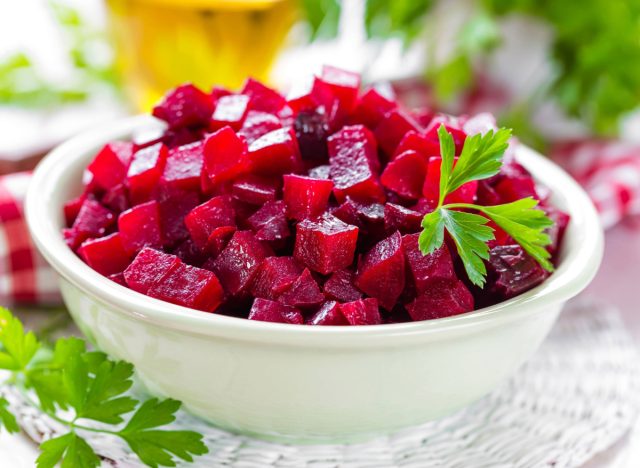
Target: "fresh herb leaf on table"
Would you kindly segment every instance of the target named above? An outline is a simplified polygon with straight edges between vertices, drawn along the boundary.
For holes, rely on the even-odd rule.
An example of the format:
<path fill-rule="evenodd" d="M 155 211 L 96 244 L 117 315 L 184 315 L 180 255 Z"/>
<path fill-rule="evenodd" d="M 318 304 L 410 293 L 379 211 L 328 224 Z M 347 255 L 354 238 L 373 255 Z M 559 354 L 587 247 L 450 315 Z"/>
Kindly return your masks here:
<path fill-rule="evenodd" d="M 133 366 L 123 361 L 112 360 L 104 353 L 87 350 L 85 341 L 74 337 L 58 339 L 53 352 L 47 350 L 37 339 L 33 332 L 25 332 L 22 323 L 5 308 L 0 308 L 0 368 L 11 372 L 7 383 L 13 385 L 20 391 L 27 402 L 67 428 L 69 432 L 40 444 L 41 453 L 37 460 L 37 468 L 52 468 L 61 462 L 63 467 L 97 467 L 101 460 L 81 433 L 88 431 L 106 434 L 123 439 L 140 460 L 149 466 L 175 466 L 175 457 L 190 462 L 194 457 L 208 452 L 201 434 L 191 431 L 161 429 L 175 420 L 175 414 L 181 406 L 180 402 L 170 399 L 160 401 L 154 398 L 142 402 L 126 394 L 132 385 Z M 0 425 L 10 432 L 17 432 L 19 428 L 14 415 L 10 414 L 8 400 L 0 397 Z M 101 426 L 84 425 L 83 421 L 100 422 Z M 134 412 L 126 424 L 124 415 Z"/>
<path fill-rule="evenodd" d="M 481 288 L 486 280 L 487 273 L 484 261 L 489 259 L 489 249 L 488 242 L 494 239 L 494 229 L 487 224 L 490 220 L 509 235 L 546 270 L 553 271 L 553 266 L 549 260 L 550 254 L 544 247 L 552 242 L 544 231 L 553 225 L 553 221 L 546 216 L 545 212 L 538 208 L 538 201 L 529 197 L 505 204 L 493 206 L 483 206 L 466 203 L 445 203 L 446 197 L 464 184 L 472 181 L 486 179 L 499 173 L 502 163 L 502 159 L 511 135 L 511 130 L 502 128 L 495 132 L 491 130 L 483 135 L 479 134 L 467 137 L 457 163 L 455 159 L 455 148 L 452 136 L 442 124 L 438 130 L 442 161 L 441 167 L 439 200 L 436 209 L 424 217 L 422 223 L 423 230 L 419 238 L 419 246 L 424 255 L 430 254 L 443 245 L 446 230 L 454 242 L 470 281 Z"/>

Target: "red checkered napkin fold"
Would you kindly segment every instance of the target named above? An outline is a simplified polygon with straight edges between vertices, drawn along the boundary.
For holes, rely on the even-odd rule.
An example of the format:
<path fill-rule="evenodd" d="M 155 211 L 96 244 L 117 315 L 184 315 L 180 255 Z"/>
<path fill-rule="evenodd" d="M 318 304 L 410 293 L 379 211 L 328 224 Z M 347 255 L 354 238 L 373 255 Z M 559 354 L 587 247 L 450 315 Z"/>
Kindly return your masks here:
<path fill-rule="evenodd" d="M 24 198 L 32 175 L 29 171 L 0 176 L 0 305 L 31 304 L 53 305 L 61 302 L 56 275 L 53 270 L 38 253 L 30 237 L 24 217 Z"/>

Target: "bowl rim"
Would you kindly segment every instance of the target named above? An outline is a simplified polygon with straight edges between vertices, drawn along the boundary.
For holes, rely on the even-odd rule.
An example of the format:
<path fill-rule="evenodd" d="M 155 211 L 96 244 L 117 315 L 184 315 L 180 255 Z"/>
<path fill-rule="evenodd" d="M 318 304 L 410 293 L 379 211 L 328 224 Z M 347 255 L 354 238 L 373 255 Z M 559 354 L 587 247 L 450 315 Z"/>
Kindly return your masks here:
<path fill-rule="evenodd" d="M 540 285 L 518 296 L 498 304 L 451 317 L 415 322 L 352 327 L 295 325 L 254 321 L 198 311 L 152 298 L 119 285 L 91 269 L 66 245 L 60 232 L 62 221 L 61 188 L 78 181 L 70 177 L 70 172 L 81 173 L 91 156 L 108 141 L 130 137 L 135 132 L 143 130 L 159 130 L 163 124 L 153 117 L 141 115 L 124 119 L 84 132 L 53 149 L 35 169 L 25 201 L 26 219 L 33 241 L 43 256 L 59 275 L 106 306 L 136 319 L 199 335 L 215 336 L 262 342 L 347 347 L 374 344 L 397 344 L 399 339 L 424 339 L 444 336 L 442 332 L 467 333 L 519 319 L 548 306 L 565 302 L 585 288 L 597 271 L 603 254 L 603 233 L 596 210 L 584 190 L 559 166 L 524 145 L 518 145 L 515 154 L 518 161 L 531 171 L 535 178 L 550 189 L 552 201 L 570 214 L 571 221 L 564 238 L 561 260 L 553 274 Z"/>

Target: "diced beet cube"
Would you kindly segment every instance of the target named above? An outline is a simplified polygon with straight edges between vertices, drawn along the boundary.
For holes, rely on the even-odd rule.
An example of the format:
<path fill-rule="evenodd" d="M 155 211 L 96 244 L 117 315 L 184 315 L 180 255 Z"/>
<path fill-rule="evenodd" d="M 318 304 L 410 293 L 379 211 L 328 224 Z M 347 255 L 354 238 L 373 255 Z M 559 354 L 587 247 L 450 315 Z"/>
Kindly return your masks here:
<path fill-rule="evenodd" d="M 231 203 L 230 197 L 225 196 L 214 197 L 190 211 L 188 215 L 184 217 L 184 222 L 192 238 L 197 246 L 204 248 L 210 235 L 215 228 L 226 226 L 235 226 L 235 212 Z"/>
<path fill-rule="evenodd" d="M 418 107 L 420 108 L 415 108 L 411 110 L 411 114 L 417 123 L 423 128 L 427 128 L 437 114 L 433 110 L 432 108 L 428 107 Z"/>
<path fill-rule="evenodd" d="M 377 158 L 377 151 L 374 138 L 370 131 L 364 126 L 346 126 L 328 138 L 328 145 L 330 161 L 330 176 L 334 183 L 336 195 L 342 202 L 347 195 L 359 201 L 384 201 L 384 193 L 377 177 L 377 172 L 379 165 Z"/>
<path fill-rule="evenodd" d="M 129 191 L 125 185 L 126 184 L 118 184 L 105 192 L 101 199 L 101 203 L 105 206 L 117 212 L 121 212 L 124 211 L 130 207 L 129 195 Z"/>
<path fill-rule="evenodd" d="M 290 231 L 286 216 L 286 204 L 281 200 L 267 202 L 267 203 L 247 219 L 247 225 L 255 232 L 257 240 L 268 241 L 280 241 L 285 239 L 290 236 Z"/>
<path fill-rule="evenodd" d="M 293 130 L 286 128 L 281 128 L 273 131 L 263 136 L 254 142 L 249 146 L 248 155 L 251 165 L 253 171 L 260 174 L 269 175 L 277 175 L 299 171 L 301 167 L 301 161 Z"/>
<path fill-rule="evenodd" d="M 309 270 L 305 268 L 303 272 L 281 295 L 278 299 L 278 301 L 290 306 L 302 308 L 316 306 L 322 303 L 325 299 L 316 281 Z"/>
<path fill-rule="evenodd" d="M 363 124 L 373 131 L 387 113 L 397 107 L 396 103 L 381 94 L 374 88 L 370 88 L 360 97 L 353 113 L 352 117 L 355 122 Z"/>
<path fill-rule="evenodd" d="M 167 156 L 167 149 L 165 145 L 160 142 L 137 151 L 134 155 L 127 173 L 126 181 L 130 196 L 133 204 L 138 204 L 147 201 L 164 170 Z"/>
<path fill-rule="evenodd" d="M 206 125 L 213 111 L 213 105 L 211 97 L 193 85 L 191 84 L 184 84 L 174 89 L 167 93 L 159 104 L 155 106 L 152 112 L 154 116 L 167 122 L 170 128 L 192 127 L 193 126 Z"/>
<path fill-rule="evenodd" d="M 546 247 L 552 255 L 557 254 L 559 246 L 562 244 L 563 237 L 570 220 L 570 216 L 566 213 L 552 206 L 544 206 L 543 208 L 549 218 L 554 221 L 554 225 L 548 228 L 546 232 L 552 242 Z"/>
<path fill-rule="evenodd" d="M 240 94 L 245 95 L 250 97 L 250 102 L 249 107 L 254 110 L 275 114 L 286 105 L 286 100 L 280 93 L 249 77 L 245 82 Z"/>
<path fill-rule="evenodd" d="M 122 244 L 127 252 L 131 254 L 135 253 L 145 247 L 161 248 L 163 244 L 162 227 L 161 229 L 160 218 L 159 205 L 157 201 L 152 201 L 138 205 L 120 214 L 118 221 L 118 229 L 121 235 Z"/>
<path fill-rule="evenodd" d="M 388 189 L 408 199 L 415 200 L 421 197 L 426 173 L 426 161 L 422 155 L 414 151 L 410 150 L 399 155 L 387 165 L 380 178 L 382 185 Z"/>
<path fill-rule="evenodd" d="M 312 220 L 304 220 L 297 225 L 297 232 L 295 244 L 294 257 L 313 271 L 326 274 L 342 269 L 350 265 L 353 261 L 358 235 L 358 228 L 347 224 L 332 215 L 325 213 L 319 218 Z"/>
<path fill-rule="evenodd" d="M 500 197 L 496 191 L 484 180 L 478 181 L 477 198 L 477 204 L 484 206 L 492 206 L 497 205 L 502 203 Z"/>
<path fill-rule="evenodd" d="M 249 111 L 244 121 L 243 125 L 238 134 L 245 138 L 245 139 L 249 145 L 264 135 L 277 129 L 282 128 L 282 125 L 279 118 L 272 114 L 258 111 Z"/>
<path fill-rule="evenodd" d="M 426 176 L 423 189 L 424 198 L 436 206 L 439 198 L 441 166 L 442 157 L 431 157 L 428 163 Z M 478 181 L 472 181 L 464 184 L 453 192 L 446 196 L 445 203 L 473 203 L 476 195 L 478 185 Z"/>
<path fill-rule="evenodd" d="M 423 197 L 418 200 L 415 204 L 411 206 L 411 209 L 420 213 L 424 215 L 433 212 L 437 206 L 437 201 L 429 200 Z"/>
<path fill-rule="evenodd" d="M 349 325 L 349 323 L 341 312 L 339 303 L 333 301 L 326 301 L 306 323 L 310 325 L 332 326 L 338 326 Z"/>
<path fill-rule="evenodd" d="M 241 127 L 247 113 L 249 106 L 249 96 L 243 95 L 229 95 L 221 97 L 217 102 L 209 124 L 209 128 L 212 132 L 226 126 L 230 126 L 233 130 L 238 131 Z"/>
<path fill-rule="evenodd" d="M 391 310 L 405 287 L 405 260 L 402 245 L 402 237 L 398 231 L 389 237 L 379 242 L 359 260 L 355 283 L 358 288 L 368 295 L 376 298 L 385 309 Z"/>
<path fill-rule="evenodd" d="M 66 203 L 65 203 L 63 207 L 66 227 L 72 226 L 84 202 L 87 198 L 87 194 L 84 193 Z"/>
<path fill-rule="evenodd" d="M 260 298 L 256 298 L 253 303 L 248 319 L 261 321 L 278 323 L 301 324 L 303 323 L 303 316 L 296 308 L 288 306 L 284 304 L 266 299 Z"/>
<path fill-rule="evenodd" d="M 448 248 L 445 243 L 431 254 L 427 255 L 423 255 L 419 248 L 419 233 L 402 236 L 402 243 L 406 262 L 407 282 L 407 289 L 410 289 L 410 296 L 420 295 L 424 293 L 431 282 L 438 280 L 452 280 L 456 279 L 453 262 Z"/>
<path fill-rule="evenodd" d="M 489 274 L 488 286 L 491 291 L 503 299 L 511 298 L 524 292 L 538 285 L 547 278 L 548 274 L 541 266 L 518 245 L 498 246 L 494 247 L 490 252 L 490 258 L 487 265 Z"/>
<path fill-rule="evenodd" d="M 467 312 L 472 311 L 474 307 L 474 302 L 473 297 L 462 281 L 455 279 L 453 280 L 437 280 L 431 283 L 425 292 L 417 297 L 414 301 L 407 305 L 407 310 L 414 321 L 442 318 L 460 314 Z"/>
<path fill-rule="evenodd" d="M 346 303 L 340 305 L 340 311 L 350 325 L 376 325 L 382 323 L 377 300 L 373 298 L 367 298 L 365 299 L 360 299 L 352 302 Z"/>
<path fill-rule="evenodd" d="M 237 229 L 235 226 L 223 226 L 212 229 L 213 230 L 209 236 L 204 247 L 204 251 L 213 257 L 217 257 L 222 252 Z"/>
<path fill-rule="evenodd" d="M 437 154 L 440 154 L 439 149 L 439 143 L 438 130 L 442 124 L 444 125 L 446 130 L 452 135 L 456 151 L 456 155 L 460 155 L 466 139 L 466 134 L 463 130 L 459 128 L 459 124 L 451 117 L 444 115 L 440 115 L 435 117 L 434 117 L 424 133 L 426 139 L 430 141 L 438 150 Z"/>
<path fill-rule="evenodd" d="M 326 162 L 328 158 L 327 139 L 329 131 L 329 127 L 325 115 L 314 110 L 302 110 L 297 114 L 294 125 L 296 138 L 299 146 L 301 156 L 303 160 L 318 163 Z"/>
<path fill-rule="evenodd" d="M 138 254 L 130 265 L 124 270 L 124 277 L 128 287 L 135 291 L 146 294 L 151 287 L 155 285 L 169 272 L 176 268 L 181 263 L 178 257 L 150 248 L 143 248 Z"/>
<path fill-rule="evenodd" d="M 337 207 L 333 207 L 329 210 L 333 215 L 345 223 L 360 227 L 362 223 L 361 223 L 359 215 L 359 211 L 360 205 L 352 200 L 352 199 L 348 197 Z"/>
<path fill-rule="evenodd" d="M 182 261 L 191 265 L 200 267 L 208 258 L 207 254 L 197 247 L 191 239 L 187 237 L 174 248 L 171 253 L 176 256 Z"/>
<path fill-rule="evenodd" d="M 118 273 L 116 273 L 108 276 L 109 279 L 118 284 L 122 286 L 127 287 L 127 285 L 122 272 Z"/>
<path fill-rule="evenodd" d="M 213 263 L 213 270 L 217 275 L 225 290 L 230 295 L 236 295 L 247 290 L 259 266 L 264 259 L 272 255 L 272 251 L 249 231 L 236 231 L 227 245 Z"/>
<path fill-rule="evenodd" d="M 387 324 L 400 323 L 405 323 L 413 321 L 411 317 L 404 306 L 401 304 L 397 304 L 394 308 L 383 316 L 383 323 Z"/>
<path fill-rule="evenodd" d="M 127 170 L 129 164 L 133 155 L 133 143 L 116 141 L 109 143 L 103 147 L 93 160 L 87 167 L 88 171 L 93 175 L 92 183 L 105 191 L 119 184 L 123 183 Z"/>
<path fill-rule="evenodd" d="M 340 302 L 349 302 L 361 299 L 363 295 L 354 285 L 355 274 L 350 270 L 345 269 L 334 272 L 327 280 L 324 284 L 323 289 L 326 296 Z"/>
<path fill-rule="evenodd" d="M 427 160 L 432 156 L 439 156 L 440 154 L 439 140 L 434 141 L 428 138 L 424 135 L 415 131 L 409 131 L 402 139 L 399 143 L 394 154 L 394 158 L 407 151 L 414 151 L 423 156 Z"/>
<path fill-rule="evenodd" d="M 247 146 L 243 139 L 239 137 L 230 127 L 226 126 L 206 138 L 203 149 L 204 157 L 204 164 L 208 175 L 212 182 L 221 182 L 236 178 L 239 175 L 247 171 L 249 167 L 249 162 L 247 158 Z"/>
<path fill-rule="evenodd" d="M 308 176 L 312 178 L 318 179 L 329 180 L 330 178 L 330 165 L 322 165 L 311 168 L 308 172 Z"/>
<path fill-rule="evenodd" d="M 393 155 L 398 145 L 404 136 L 410 131 L 420 132 L 419 126 L 410 115 L 399 109 L 393 109 L 386 114 L 376 127 L 375 134 L 377 140 L 380 147 L 389 157 Z"/>
<path fill-rule="evenodd" d="M 493 187 L 500 197 L 502 203 L 507 203 L 528 197 L 539 199 L 535 186 L 535 182 L 531 176 L 525 175 L 527 176 L 508 177 L 504 177 Z"/>
<path fill-rule="evenodd" d="M 324 85 L 339 102 L 341 108 L 344 113 L 348 113 L 352 111 L 355 106 L 360 85 L 360 75 L 356 73 L 351 72 L 334 67 L 325 65 L 323 67 L 321 77 L 316 82 L 321 81 Z"/>
<path fill-rule="evenodd" d="M 286 204 L 289 217 L 298 220 L 317 217 L 325 211 L 333 188 L 333 182 L 329 180 L 315 179 L 308 177 L 290 174 L 283 176 L 284 181 L 283 194 L 283 198 Z"/>
<path fill-rule="evenodd" d="M 232 190 L 233 196 L 239 200 L 254 205 L 262 205 L 279 197 L 282 182 L 277 178 L 268 178 L 250 174 L 240 178 L 233 183 Z"/>
<path fill-rule="evenodd" d="M 251 294 L 255 296 L 274 300 L 292 285 L 299 277 L 302 272 L 302 269 L 293 257 L 277 257 L 273 256 L 263 260 L 253 279 L 251 287 Z"/>
<path fill-rule="evenodd" d="M 164 143 L 170 150 L 177 147 L 184 146 L 198 142 L 203 139 L 206 131 L 202 128 L 180 128 L 178 129 L 170 129 L 166 130 L 160 142 Z"/>
<path fill-rule="evenodd" d="M 391 203 L 386 203 L 384 209 L 384 219 L 385 231 L 390 232 L 399 231 L 404 234 L 418 232 L 421 228 L 421 222 L 423 218 L 423 214 L 403 206 Z"/>
<path fill-rule="evenodd" d="M 187 238 L 189 233 L 185 224 L 184 219 L 187 214 L 199 204 L 199 197 L 196 192 L 177 189 L 167 189 L 158 197 L 160 216 L 163 238 L 168 244 L 172 245 Z"/>
<path fill-rule="evenodd" d="M 123 248 L 119 233 L 114 233 L 108 236 L 96 239 L 91 239 L 84 242 L 77 251 L 80 257 L 92 268 L 103 275 L 108 276 L 113 274 L 120 273 L 129 265 L 130 257 Z"/>
<path fill-rule="evenodd" d="M 65 239 L 70 247 L 75 250 L 80 244 L 89 238 L 95 238 L 102 237 L 113 224 L 115 220 L 114 214 L 109 210 L 93 199 L 87 198 L 83 203 L 75 220 L 71 228 L 67 232 Z"/>
<path fill-rule="evenodd" d="M 216 85 L 211 90 L 210 94 L 212 101 L 212 102 L 217 103 L 218 100 L 223 97 L 226 96 L 233 94 L 234 93 L 230 90 L 224 87 Z"/>
<path fill-rule="evenodd" d="M 216 276 L 213 272 L 182 263 L 170 270 L 146 292 L 149 296 L 175 304 L 207 312 L 214 312 L 224 298 L 224 292 Z"/>
<path fill-rule="evenodd" d="M 162 178 L 162 181 L 172 188 L 178 188 L 186 190 L 199 191 L 200 187 L 201 175 L 203 168 L 203 142 L 197 142 L 187 145 L 181 146 L 171 149 L 168 153 L 166 162 Z"/>

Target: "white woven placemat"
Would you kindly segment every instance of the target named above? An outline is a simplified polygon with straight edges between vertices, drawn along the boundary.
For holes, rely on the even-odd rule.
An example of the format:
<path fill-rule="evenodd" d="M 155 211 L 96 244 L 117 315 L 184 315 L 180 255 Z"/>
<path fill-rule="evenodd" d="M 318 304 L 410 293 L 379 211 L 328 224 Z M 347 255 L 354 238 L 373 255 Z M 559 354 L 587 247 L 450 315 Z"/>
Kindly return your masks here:
<path fill-rule="evenodd" d="M 578 467 L 622 438 L 635 422 L 640 406 L 640 367 L 637 351 L 616 312 L 607 307 L 584 303 L 572 303 L 565 311 L 549 337 L 538 352 L 515 376 L 494 392 L 475 404 L 449 417 L 364 443 L 348 445 L 292 446 L 265 442 L 231 434 L 217 429 L 184 412 L 180 413 L 175 427 L 203 432 L 211 452 L 198 458 L 193 466 L 261 468 L 265 467 L 318 468 L 351 467 L 366 468 L 415 467 L 477 468 L 486 467 Z M 8 396 L 23 428 L 36 442 L 55 435 L 60 429 L 57 423 L 25 405 L 19 394 L 8 391 Z M 108 436 L 85 433 L 106 463 L 118 467 L 134 467 L 140 464 L 121 443 Z"/>

